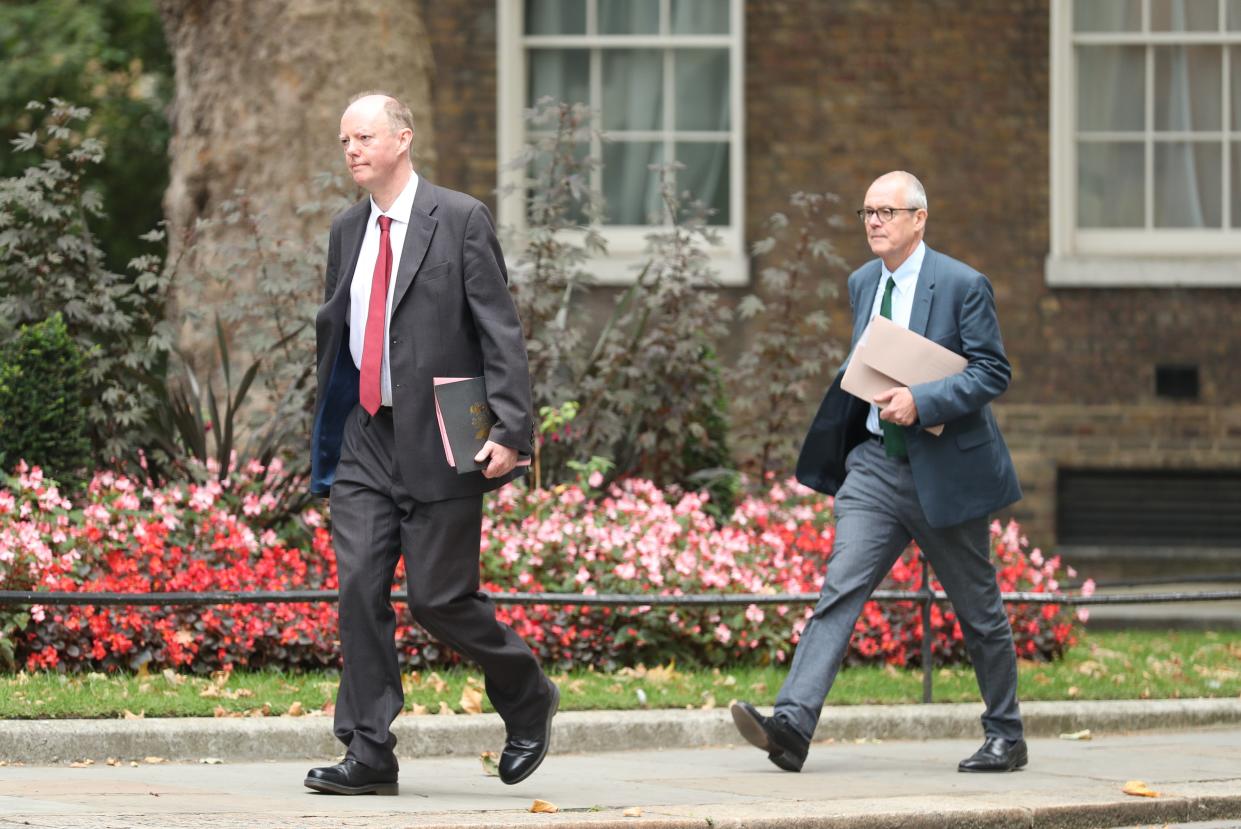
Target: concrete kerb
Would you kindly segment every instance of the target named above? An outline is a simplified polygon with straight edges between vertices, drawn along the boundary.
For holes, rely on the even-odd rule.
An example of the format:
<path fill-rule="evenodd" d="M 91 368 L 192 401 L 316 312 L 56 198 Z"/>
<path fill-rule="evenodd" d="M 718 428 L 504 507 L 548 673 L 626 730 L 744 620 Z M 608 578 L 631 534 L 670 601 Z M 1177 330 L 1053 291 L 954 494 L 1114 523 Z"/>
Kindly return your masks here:
<path fill-rule="evenodd" d="M 328 717 L 139 719 L 121 720 L 0 720 L 0 761 L 42 765 L 88 759 L 161 757 L 170 761 L 197 761 L 211 756 L 226 761 L 247 761 L 333 758 L 341 753 Z M 726 708 L 707 710 L 666 710 L 563 712 L 556 717 L 552 751 L 562 753 L 695 748 L 736 744 L 741 742 Z M 1088 729 L 1099 735 L 1241 724 L 1241 698 L 1235 699 L 1139 700 L 1023 703 L 1022 709 L 1028 737 L 1045 737 Z M 966 739 L 981 735 L 979 704 L 933 704 L 929 705 L 827 706 L 819 725 L 815 740 Z M 475 754 L 500 747 L 505 733 L 496 714 L 469 716 L 402 716 L 393 724 L 400 757 L 422 757 Z"/>

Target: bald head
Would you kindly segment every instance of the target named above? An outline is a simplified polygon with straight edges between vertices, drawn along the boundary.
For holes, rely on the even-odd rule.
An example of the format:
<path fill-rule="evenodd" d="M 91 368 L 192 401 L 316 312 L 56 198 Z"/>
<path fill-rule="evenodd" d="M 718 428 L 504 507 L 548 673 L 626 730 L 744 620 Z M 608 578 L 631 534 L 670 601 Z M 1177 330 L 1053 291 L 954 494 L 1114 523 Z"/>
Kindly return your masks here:
<path fill-rule="evenodd" d="M 873 189 L 877 185 L 893 186 L 904 190 L 904 204 L 895 206 L 902 206 L 912 208 L 928 209 L 928 203 L 925 189 L 919 179 L 911 173 L 901 170 L 897 170 L 882 175 L 871 185 Z"/>
<path fill-rule="evenodd" d="M 414 131 L 414 123 L 411 111 L 403 102 L 386 92 L 376 90 L 363 92 L 356 95 L 351 99 L 346 112 L 355 106 L 359 106 L 372 113 L 377 109 L 381 109 L 388 121 L 390 128 L 394 134 L 403 129 Z"/>

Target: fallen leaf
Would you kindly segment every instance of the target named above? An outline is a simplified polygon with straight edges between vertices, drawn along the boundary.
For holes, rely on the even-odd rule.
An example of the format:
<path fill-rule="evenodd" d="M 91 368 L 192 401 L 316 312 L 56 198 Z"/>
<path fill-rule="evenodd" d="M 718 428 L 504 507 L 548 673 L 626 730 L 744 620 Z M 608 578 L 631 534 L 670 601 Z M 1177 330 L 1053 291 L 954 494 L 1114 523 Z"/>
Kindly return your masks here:
<path fill-rule="evenodd" d="M 558 812 L 558 807 L 547 801 L 539 799 L 535 799 L 528 811 L 534 813 L 554 813 Z"/>
<path fill-rule="evenodd" d="M 145 711 L 143 710 L 136 714 L 127 709 L 123 710 L 122 718 L 127 720 L 144 719 Z"/>
<path fill-rule="evenodd" d="M 440 700 L 439 703 L 439 709 L 437 713 L 439 715 L 455 715 L 456 712 L 444 701 Z"/>
<path fill-rule="evenodd" d="M 184 684 L 186 678 L 178 674 L 172 668 L 167 668 L 163 670 L 162 675 L 164 677 L 165 681 L 172 685 L 177 686 Z"/>
<path fill-rule="evenodd" d="M 437 694 L 441 694 L 445 692 L 447 688 L 447 683 L 439 676 L 437 672 L 433 672 L 426 677 L 425 681 Z"/>
<path fill-rule="evenodd" d="M 648 704 L 647 700 L 647 696 L 644 690 L 639 687 L 636 691 L 636 695 L 639 705 L 646 708 Z"/>
<path fill-rule="evenodd" d="M 122 765 L 123 761 L 117 758 L 111 757 L 106 758 L 106 764 L 113 767 Z"/>
<path fill-rule="evenodd" d="M 485 751 L 480 754 L 480 759 L 484 773 L 489 776 L 499 776 L 498 763 L 498 756 L 495 752 Z"/>
<path fill-rule="evenodd" d="M 1088 741 L 1092 740 L 1092 735 L 1090 729 L 1086 729 L 1069 733 L 1060 733 L 1059 738 L 1064 740 L 1079 741 Z"/>
<path fill-rule="evenodd" d="M 139 763 L 136 761 L 131 761 L 129 765 L 134 768 L 135 768 L 139 767 Z"/>
<path fill-rule="evenodd" d="M 300 701 L 294 701 L 289 707 L 287 711 L 287 716 L 296 717 L 304 716 L 305 711 Z"/>
<path fill-rule="evenodd" d="M 468 685 L 463 690 L 459 704 L 466 714 L 482 714 L 482 691 L 477 688 Z"/>
<path fill-rule="evenodd" d="M 409 713 L 416 716 L 427 715 L 429 711 L 428 706 L 416 703 L 414 703 Z"/>
<path fill-rule="evenodd" d="M 200 758 L 200 764 L 215 765 L 223 764 L 224 761 L 221 758 L 211 757 Z"/>
<path fill-rule="evenodd" d="M 1128 795 L 1142 797 L 1155 798 L 1160 796 L 1160 793 L 1149 788 L 1145 781 L 1131 780 L 1125 783 L 1122 788 L 1122 792 Z"/>
<path fill-rule="evenodd" d="M 92 759 L 86 759 L 84 760 L 76 761 L 69 763 L 69 768 L 84 768 L 95 764 Z"/>
<path fill-rule="evenodd" d="M 157 756 L 148 756 L 144 758 L 144 762 L 148 764 L 162 764 L 167 762 L 165 758 Z"/>
<path fill-rule="evenodd" d="M 1067 691 L 1067 695 L 1071 698 L 1077 697 L 1080 692 L 1079 688 L 1076 686 L 1070 686 Z"/>
<path fill-rule="evenodd" d="M 219 705 L 218 705 L 213 709 L 213 714 L 215 718 L 221 718 L 229 716 L 229 713 L 226 709 Z"/>
<path fill-rule="evenodd" d="M 715 708 L 717 704 L 714 695 L 708 692 L 703 695 L 704 701 L 702 707 L 703 710 L 711 710 Z"/>
<path fill-rule="evenodd" d="M 625 817 L 641 817 L 644 811 L 639 807 L 629 807 L 623 811 L 622 815 Z"/>

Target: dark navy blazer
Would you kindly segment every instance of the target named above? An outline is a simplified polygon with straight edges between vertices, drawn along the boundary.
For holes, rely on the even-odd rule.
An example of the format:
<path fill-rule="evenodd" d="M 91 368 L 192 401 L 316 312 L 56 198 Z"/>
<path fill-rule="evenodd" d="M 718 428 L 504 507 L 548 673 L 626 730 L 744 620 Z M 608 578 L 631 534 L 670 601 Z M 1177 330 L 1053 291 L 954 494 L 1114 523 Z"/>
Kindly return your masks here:
<path fill-rule="evenodd" d="M 946 527 L 989 514 L 1022 498 L 1014 466 L 989 405 L 1009 384 L 1012 369 L 1004 352 L 992 287 L 986 277 L 963 263 L 927 247 L 915 292 L 909 328 L 968 359 L 967 368 L 956 375 L 910 388 L 920 417 L 917 425 L 906 428 L 908 454 L 919 501 L 932 527 Z M 796 469 L 797 480 L 814 489 L 834 496 L 845 479 L 845 460 L 849 452 L 869 435 L 865 427 L 869 405 L 840 389 L 843 365 L 820 405 L 803 445 Z M 876 258 L 849 276 L 848 287 L 854 322 L 852 342 L 854 346 L 868 324 L 883 268 Z M 944 424 L 944 432 L 937 437 L 925 431 L 922 426 Z"/>

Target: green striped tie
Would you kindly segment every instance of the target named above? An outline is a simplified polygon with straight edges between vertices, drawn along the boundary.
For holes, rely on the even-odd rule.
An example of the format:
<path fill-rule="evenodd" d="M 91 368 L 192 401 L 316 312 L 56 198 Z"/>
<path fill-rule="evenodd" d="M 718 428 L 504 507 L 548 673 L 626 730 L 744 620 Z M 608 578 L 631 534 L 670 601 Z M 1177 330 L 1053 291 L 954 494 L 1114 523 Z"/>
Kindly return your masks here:
<path fill-rule="evenodd" d="M 883 434 L 885 451 L 889 458 L 907 458 L 906 440 L 903 426 L 880 419 L 880 424 Z M 892 320 L 892 296 L 894 285 L 894 278 L 890 276 L 886 282 L 880 310 L 880 316 Z"/>

